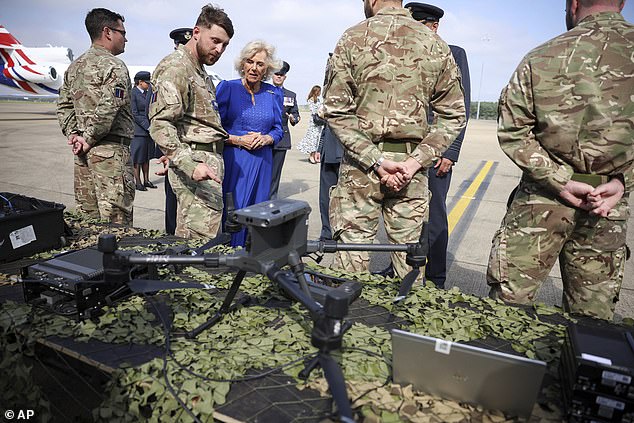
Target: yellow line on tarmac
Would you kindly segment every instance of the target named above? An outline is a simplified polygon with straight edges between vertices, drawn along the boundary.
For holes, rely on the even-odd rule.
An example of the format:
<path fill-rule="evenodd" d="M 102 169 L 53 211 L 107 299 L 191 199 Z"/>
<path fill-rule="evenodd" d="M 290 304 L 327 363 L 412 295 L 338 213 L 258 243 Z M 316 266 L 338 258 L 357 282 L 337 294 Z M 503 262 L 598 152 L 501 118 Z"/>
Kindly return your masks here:
<path fill-rule="evenodd" d="M 487 161 L 474 180 L 448 215 L 448 231 L 450 235 L 467 208 L 470 202 L 474 199 L 477 192 L 493 165 L 493 161 Z"/>

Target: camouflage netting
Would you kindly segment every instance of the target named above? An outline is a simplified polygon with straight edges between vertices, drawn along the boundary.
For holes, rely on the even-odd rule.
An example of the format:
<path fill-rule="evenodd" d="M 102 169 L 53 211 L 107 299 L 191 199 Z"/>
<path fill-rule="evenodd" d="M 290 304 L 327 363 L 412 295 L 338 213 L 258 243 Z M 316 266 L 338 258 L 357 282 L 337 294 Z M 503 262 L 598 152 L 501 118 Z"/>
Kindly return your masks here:
<path fill-rule="evenodd" d="M 161 269 L 161 279 L 179 281 L 198 281 L 215 285 L 220 291 L 212 293 L 191 289 L 163 292 L 151 297 L 134 296 L 107 309 L 100 318 L 79 323 L 17 302 L 6 301 L 0 307 L 0 365 L 1 405 L 14 405 L 21 393 L 28 393 L 28 404 L 37 409 L 43 422 L 51 417 L 51 407 L 28 362 L 34 355 L 36 340 L 49 337 L 72 338 L 81 343 L 102 342 L 114 345 L 150 345 L 159 351 L 139 366 L 123 365 L 111 374 L 100 404 L 91 412 L 96 421 L 192 421 L 184 406 L 202 421 L 223 420 L 223 415 L 249 421 L 321 421 L 330 415 L 331 405 L 326 382 L 320 369 L 312 372 L 307 382 L 297 378 L 305 359 L 314 357 L 316 349 L 310 345 L 311 322 L 306 311 L 298 304 L 292 303 L 265 277 L 250 274 L 244 279 L 238 296 L 248 295 L 251 300 L 191 341 L 173 334 L 192 329 L 209 319 L 219 307 L 233 279 L 233 273 L 217 273 L 194 267 L 186 267 L 177 275 L 170 268 Z M 391 303 L 398 290 L 398 281 L 367 274 L 349 274 L 309 264 L 322 272 L 361 281 L 364 285 L 362 296 L 351 305 L 349 317 L 354 326 L 344 335 L 343 350 L 333 354 L 343 368 L 350 397 L 359 419 L 367 421 L 457 422 L 464 421 L 507 421 L 501 413 L 436 398 L 391 383 L 391 346 L 389 329 L 399 327 L 416 333 L 457 341 L 474 341 L 480 345 L 544 360 L 549 364 L 548 381 L 533 414 L 538 421 L 561 421 L 556 371 L 567 318 L 559 310 L 542 306 L 527 310 L 509 307 L 491 300 L 466 295 L 455 289 L 444 291 L 431 286 L 417 286 L 401 305 Z M 76 233 L 70 248 L 78 248 L 94 244 L 99 231 L 115 232 L 125 246 L 137 238 L 137 251 L 156 251 L 166 247 L 153 232 L 107 227 L 67 214 L 66 219 Z M 10 285 L 12 276 L 3 274 L 0 280 Z M 159 312 L 167 303 L 170 313 Z M 165 339 L 166 326 L 171 336 Z"/>

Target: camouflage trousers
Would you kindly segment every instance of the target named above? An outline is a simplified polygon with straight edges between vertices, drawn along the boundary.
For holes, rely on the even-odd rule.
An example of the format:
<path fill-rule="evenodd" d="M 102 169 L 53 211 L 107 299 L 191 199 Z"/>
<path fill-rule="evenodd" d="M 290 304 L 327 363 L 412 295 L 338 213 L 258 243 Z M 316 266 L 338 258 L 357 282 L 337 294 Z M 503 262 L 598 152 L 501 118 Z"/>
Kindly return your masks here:
<path fill-rule="evenodd" d="M 592 316 L 608 320 L 612 319 L 621 286 L 626 258 L 626 240 L 627 220 L 629 216 L 628 200 L 625 196 L 607 218 L 598 217 L 581 210 L 564 205 L 551 195 L 546 195 L 533 183 L 523 181 L 508 209 L 501 226 L 494 237 L 487 272 L 487 281 L 491 287 L 490 296 L 510 303 L 529 304 L 533 302 L 538 289 L 546 278 L 558 258 L 563 282 L 563 306 L 566 311 Z"/>
<path fill-rule="evenodd" d="M 135 185 L 129 147 L 123 144 L 113 143 L 99 143 L 90 149 L 86 154 L 75 156 L 74 173 L 74 187 L 76 206 L 77 210 L 95 218 L 113 223 L 132 226 L 133 222 L 133 205 L 135 194 Z"/>
<path fill-rule="evenodd" d="M 428 215 L 429 194 L 426 169 L 421 169 L 404 189 L 399 192 L 392 191 L 380 183 L 379 178 L 372 172 L 367 173 L 344 157 L 341 164 L 338 182 L 330 193 L 330 220 L 333 232 L 333 239 L 346 243 L 373 243 L 377 233 L 380 215 L 383 219 L 389 243 L 413 243 L 419 240 L 422 224 Z M 332 266 L 353 271 L 369 271 L 369 256 L 367 252 L 336 252 Z M 412 269 L 405 262 L 406 253 L 392 253 L 391 258 L 397 275 L 402 278 Z M 385 159 L 400 161 L 407 159 L 408 154 L 384 152 Z M 421 279 L 425 271 L 421 271 Z"/>
<path fill-rule="evenodd" d="M 187 174 L 175 167 L 171 167 L 168 174 L 169 180 L 177 199 L 176 236 L 187 238 L 212 238 L 216 236 L 221 225 L 223 205 L 222 192 L 222 185 L 211 180 L 196 182 Z M 194 161 L 201 163 L 207 163 L 222 180 L 224 173 L 224 164 L 221 156 L 214 153 L 202 151 L 192 151 Z"/>

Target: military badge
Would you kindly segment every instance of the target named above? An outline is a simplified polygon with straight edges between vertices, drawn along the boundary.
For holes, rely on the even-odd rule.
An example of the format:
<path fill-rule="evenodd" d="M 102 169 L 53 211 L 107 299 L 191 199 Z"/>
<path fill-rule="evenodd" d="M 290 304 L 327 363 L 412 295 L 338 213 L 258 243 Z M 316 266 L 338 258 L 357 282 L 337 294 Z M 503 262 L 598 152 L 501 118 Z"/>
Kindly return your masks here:
<path fill-rule="evenodd" d="M 116 98 L 123 99 L 125 96 L 125 90 L 122 88 L 115 88 L 115 90 L 114 94 Z"/>

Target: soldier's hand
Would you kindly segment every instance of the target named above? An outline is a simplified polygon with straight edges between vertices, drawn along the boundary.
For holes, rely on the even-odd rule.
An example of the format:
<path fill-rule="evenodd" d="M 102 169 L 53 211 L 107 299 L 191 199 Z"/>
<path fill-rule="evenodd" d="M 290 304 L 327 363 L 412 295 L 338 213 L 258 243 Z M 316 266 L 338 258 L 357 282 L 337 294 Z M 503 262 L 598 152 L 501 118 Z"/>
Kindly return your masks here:
<path fill-rule="evenodd" d="M 376 172 L 380 179 L 382 184 L 395 191 L 399 191 L 407 185 L 411 179 L 411 175 L 408 174 L 407 168 L 403 162 L 397 162 L 385 159 L 376 170 Z"/>
<path fill-rule="evenodd" d="M 616 206 L 623 196 L 624 192 L 624 187 L 621 181 L 617 178 L 613 178 L 609 182 L 597 186 L 588 196 L 588 200 L 592 208 L 589 213 L 604 217 L 607 217 L 610 211 Z"/>
<path fill-rule="evenodd" d="M 565 201 L 569 205 L 585 210 L 591 210 L 592 206 L 588 200 L 588 195 L 595 189 L 591 185 L 584 183 L 570 180 L 559 193 L 559 197 Z"/>
<path fill-rule="evenodd" d="M 212 180 L 216 182 L 221 183 L 222 181 L 218 177 L 212 168 L 205 163 L 199 163 L 196 167 L 192 175 L 192 179 L 198 182 L 206 180 Z"/>
<path fill-rule="evenodd" d="M 155 172 L 155 175 L 162 176 L 166 176 L 168 172 L 169 159 L 167 158 L 168 157 L 164 155 L 157 159 L 156 164 L 163 164 L 163 168 Z"/>
<path fill-rule="evenodd" d="M 454 163 L 452 160 L 443 157 L 435 163 L 434 168 L 435 169 L 437 169 L 436 175 L 439 177 L 442 177 L 448 174 L 451 169 Z"/>
<path fill-rule="evenodd" d="M 75 136 L 72 141 L 72 143 L 71 142 L 69 137 L 69 144 L 72 144 L 72 150 L 74 155 L 79 155 L 87 153 L 91 148 L 91 147 L 82 136 L 75 134 L 74 133 Z"/>
<path fill-rule="evenodd" d="M 407 179 L 406 175 L 399 173 L 394 174 L 387 174 L 381 178 L 381 183 L 386 186 L 390 189 L 397 192 L 404 188 L 409 183 L 409 179 Z"/>

